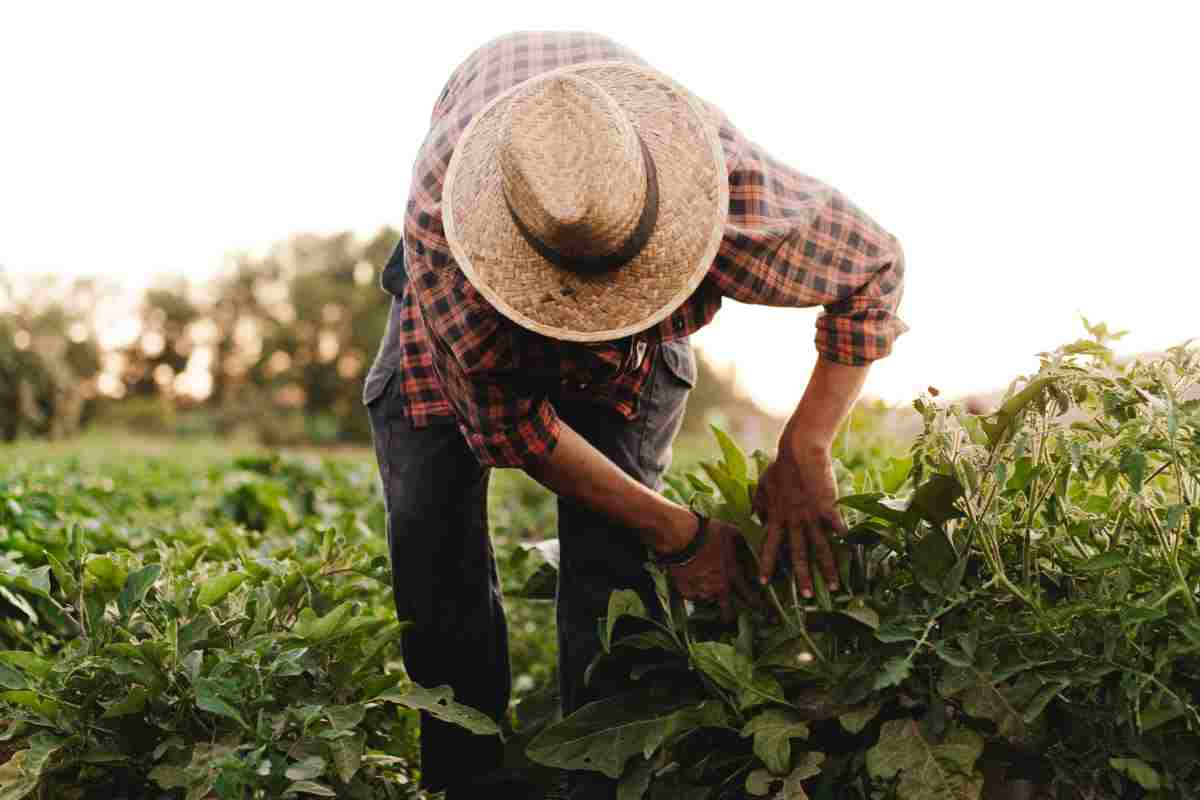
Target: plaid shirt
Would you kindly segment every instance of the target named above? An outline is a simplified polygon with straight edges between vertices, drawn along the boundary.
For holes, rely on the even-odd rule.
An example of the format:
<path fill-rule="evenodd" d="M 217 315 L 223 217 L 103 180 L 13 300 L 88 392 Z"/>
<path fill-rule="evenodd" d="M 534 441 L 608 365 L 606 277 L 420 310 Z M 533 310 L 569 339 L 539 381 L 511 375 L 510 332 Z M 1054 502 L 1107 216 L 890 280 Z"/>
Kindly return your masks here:
<path fill-rule="evenodd" d="M 522 467 L 548 455 L 557 442 L 560 424 L 550 397 L 565 382 L 629 419 L 637 416 L 639 400 L 661 342 L 690 335 L 712 320 L 724 297 L 755 304 L 800 307 L 825 306 L 816 323 L 816 348 L 822 357 L 842 364 L 863 365 L 888 354 L 896 337 L 907 329 L 895 314 L 903 289 L 904 262 L 899 242 L 836 190 L 781 163 L 747 139 L 716 109 L 708 105 L 724 148 L 730 192 L 725 238 L 705 280 L 683 305 L 656 327 L 622 341 L 585 345 L 560 341 L 532 333 L 509 321 L 484 300 L 455 265 L 444 235 L 441 212 L 443 182 L 456 142 L 472 118 L 492 98 L 532 76 L 568 64 L 606 60 L 642 61 L 633 53 L 603 37 L 582 33 L 518 33 L 496 39 L 475 52 L 453 73 L 434 107 L 430 130 L 415 163 L 401 246 L 395 257 L 408 274 L 395 302 L 386 340 L 372 371 L 374 377 L 399 373 L 402 413 L 414 428 L 455 419 L 481 465 Z"/>

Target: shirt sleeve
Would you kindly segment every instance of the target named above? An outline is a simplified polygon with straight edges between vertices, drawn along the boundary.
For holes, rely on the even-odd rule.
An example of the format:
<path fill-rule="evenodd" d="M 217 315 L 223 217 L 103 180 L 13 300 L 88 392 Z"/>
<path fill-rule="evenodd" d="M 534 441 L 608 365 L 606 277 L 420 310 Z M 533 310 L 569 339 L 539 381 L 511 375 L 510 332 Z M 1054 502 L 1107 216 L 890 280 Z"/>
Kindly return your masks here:
<path fill-rule="evenodd" d="M 904 288 L 904 257 L 899 241 L 836 189 L 778 162 L 720 116 L 721 133 L 729 173 L 730 205 L 725 236 L 709 276 L 722 294 L 744 303 L 799 307 L 824 306 L 816 324 L 816 348 L 822 357 L 847 365 L 864 365 L 890 354 L 895 339 L 909 329 L 896 313 Z"/>
<path fill-rule="evenodd" d="M 560 437 L 561 423 L 554 407 L 537 383 L 521 379 L 514 357 L 510 331 L 494 309 L 486 305 L 467 287 L 471 300 L 461 304 L 456 310 L 469 309 L 469 321 L 465 316 L 446 326 L 444 331 L 430 330 L 435 369 L 469 447 L 481 465 L 487 467 L 528 467 L 547 458 L 554 450 Z M 444 338 L 444 333 L 459 334 L 452 342 Z"/>

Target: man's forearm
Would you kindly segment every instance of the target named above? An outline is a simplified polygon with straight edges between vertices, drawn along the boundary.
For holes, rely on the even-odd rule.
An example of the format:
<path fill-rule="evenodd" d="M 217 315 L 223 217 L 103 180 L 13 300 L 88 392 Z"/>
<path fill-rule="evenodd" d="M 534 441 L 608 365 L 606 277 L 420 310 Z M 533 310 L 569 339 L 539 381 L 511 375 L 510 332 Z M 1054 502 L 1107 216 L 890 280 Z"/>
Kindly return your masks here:
<path fill-rule="evenodd" d="M 599 451 L 563 422 L 558 443 L 549 457 L 526 469 L 529 475 L 560 496 L 568 498 L 612 518 L 615 522 L 638 531 L 644 543 L 658 552 L 666 553 L 682 549 L 690 540 L 698 525 L 696 518 L 689 510 L 674 503 L 630 477 Z"/>
<path fill-rule="evenodd" d="M 867 376 L 869 366 L 848 366 L 820 357 L 817 361 L 802 399 L 785 427 L 780 443 L 781 449 L 786 447 L 799 454 L 829 451 L 835 436 L 857 399 Z"/>

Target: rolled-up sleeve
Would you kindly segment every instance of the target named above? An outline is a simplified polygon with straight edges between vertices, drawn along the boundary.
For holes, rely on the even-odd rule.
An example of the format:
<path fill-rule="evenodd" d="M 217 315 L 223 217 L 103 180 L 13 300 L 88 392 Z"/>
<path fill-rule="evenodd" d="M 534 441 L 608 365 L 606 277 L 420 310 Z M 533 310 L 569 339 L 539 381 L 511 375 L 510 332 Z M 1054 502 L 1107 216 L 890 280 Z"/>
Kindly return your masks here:
<path fill-rule="evenodd" d="M 904 289 L 904 255 L 899 241 L 835 188 L 783 164 L 744 137 L 723 115 L 718 114 L 729 173 L 730 203 L 725 236 L 709 277 L 723 295 L 742 302 L 773 306 L 824 307 L 816 322 L 816 349 L 823 358 L 845 365 L 864 365 L 890 354 L 895 340 L 909 328 L 896 314 Z"/>

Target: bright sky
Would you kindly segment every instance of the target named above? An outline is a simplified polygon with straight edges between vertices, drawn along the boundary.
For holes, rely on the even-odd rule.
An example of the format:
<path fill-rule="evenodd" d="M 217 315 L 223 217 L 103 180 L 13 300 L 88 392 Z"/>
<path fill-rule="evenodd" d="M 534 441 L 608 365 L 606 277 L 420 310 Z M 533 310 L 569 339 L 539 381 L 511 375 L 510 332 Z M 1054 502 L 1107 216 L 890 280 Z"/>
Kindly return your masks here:
<path fill-rule="evenodd" d="M 1200 333 L 1197 219 L 1200 176 L 1196 33 L 1200 12 L 1188 3 L 1015 2 L 993 3 L 796 2 L 715 4 L 608 0 L 598 3 L 556 2 L 329 3 L 10 3 L 0 11 L 0 265 L 12 271 L 123 276 L 134 287 L 161 273 L 212 274 L 232 250 L 253 250 L 297 232 L 370 231 L 401 219 L 411 167 L 432 104 L 450 72 L 476 45 L 515 29 L 589 29 L 607 33 L 727 112 L 747 134 L 787 162 L 842 189 L 904 242 L 910 279 L 901 314 L 911 327 L 890 357 L 872 366 L 867 393 L 903 403 L 931 384 L 950 394 L 997 388 L 1037 365 L 1032 354 L 1082 334 L 1077 313 L 1132 331 L 1121 347 L 1126 352 L 1163 348 Z M 814 312 L 729 305 L 698 338 L 718 363 L 735 363 L 744 386 L 772 409 L 794 406 L 811 367 Z"/>

